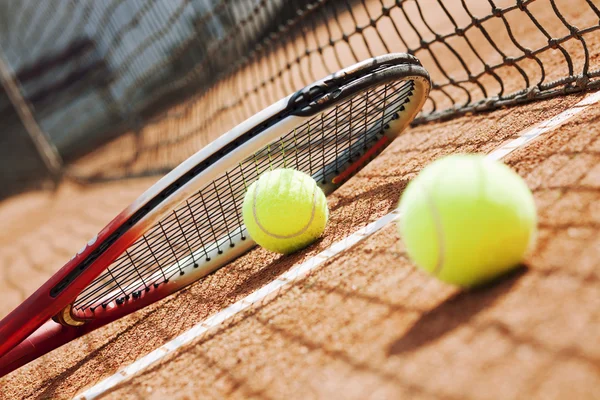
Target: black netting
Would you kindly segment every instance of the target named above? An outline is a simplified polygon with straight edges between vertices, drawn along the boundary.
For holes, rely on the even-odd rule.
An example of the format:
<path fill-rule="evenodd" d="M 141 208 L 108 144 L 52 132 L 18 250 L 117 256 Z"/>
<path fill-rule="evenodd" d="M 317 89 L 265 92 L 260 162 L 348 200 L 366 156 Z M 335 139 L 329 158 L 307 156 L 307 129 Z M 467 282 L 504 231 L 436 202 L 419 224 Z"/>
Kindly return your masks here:
<path fill-rule="evenodd" d="M 392 52 L 406 52 L 416 55 L 432 75 L 434 84 L 431 96 L 417 122 L 595 88 L 600 81 L 598 32 L 600 28 L 600 10 L 595 0 L 179 0 L 37 1 L 0 1 L 0 43 L 2 54 L 22 88 L 22 94 L 32 107 L 36 120 L 68 162 L 116 136 L 120 138 L 79 162 L 72 173 L 89 180 L 127 177 L 165 172 L 216 137 L 278 99 L 334 71 L 371 56 Z M 0 96 L 0 113 L 13 114 L 7 98 Z"/>
<path fill-rule="evenodd" d="M 249 157 L 191 196 L 149 230 L 120 256 L 107 270 L 85 289 L 74 304 L 75 310 L 81 311 L 107 304 L 112 301 L 121 302 L 163 283 L 175 276 L 184 274 L 186 268 L 197 267 L 199 262 L 220 256 L 226 248 L 235 246 L 236 240 L 245 240 L 241 212 L 241 206 L 247 187 L 267 170 L 283 167 L 295 168 L 311 175 L 320 182 L 325 183 L 325 177 L 334 177 L 374 147 L 382 138 L 391 121 L 398 118 L 406 103 L 411 100 L 414 85 L 412 81 L 402 81 L 375 87 L 343 102 L 331 110 L 312 118 Z"/>

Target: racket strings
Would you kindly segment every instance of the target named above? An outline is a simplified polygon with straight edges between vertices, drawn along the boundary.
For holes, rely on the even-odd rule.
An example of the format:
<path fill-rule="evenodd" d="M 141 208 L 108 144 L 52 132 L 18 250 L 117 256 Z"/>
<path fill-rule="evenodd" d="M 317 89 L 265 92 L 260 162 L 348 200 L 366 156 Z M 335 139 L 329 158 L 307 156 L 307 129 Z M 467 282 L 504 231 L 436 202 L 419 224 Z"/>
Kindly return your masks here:
<path fill-rule="evenodd" d="M 247 188 L 264 172 L 277 168 L 294 168 L 309 174 L 319 181 L 324 182 L 358 159 L 383 137 L 385 129 L 392 120 L 397 119 L 405 104 L 409 102 L 414 91 L 414 81 L 399 81 L 378 86 L 344 101 L 332 109 L 314 117 L 253 154 L 191 196 L 138 239 L 80 294 L 74 304 L 74 310 L 85 311 L 107 306 L 114 301 L 121 304 L 165 283 L 192 268 L 196 268 L 204 261 L 209 261 L 235 246 L 236 241 L 247 239 L 240 210 Z"/>

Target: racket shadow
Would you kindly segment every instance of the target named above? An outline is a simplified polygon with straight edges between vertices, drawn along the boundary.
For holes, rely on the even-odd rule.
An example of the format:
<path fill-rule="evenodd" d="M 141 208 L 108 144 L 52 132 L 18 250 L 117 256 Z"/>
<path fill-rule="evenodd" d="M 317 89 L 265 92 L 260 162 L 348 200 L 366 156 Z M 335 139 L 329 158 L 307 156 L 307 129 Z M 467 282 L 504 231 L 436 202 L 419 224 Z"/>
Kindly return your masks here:
<path fill-rule="evenodd" d="M 51 375 L 51 372 L 46 373 L 47 378 L 35 387 L 45 388 L 34 398 L 43 399 L 55 398 L 65 396 L 61 392 L 64 382 L 81 370 L 92 363 L 99 364 L 94 367 L 97 368 L 103 366 L 107 375 L 110 375 L 110 371 L 117 371 L 114 367 L 114 360 L 106 357 L 106 352 L 110 350 L 119 339 L 135 331 L 137 327 L 145 323 L 154 314 L 161 310 L 157 308 L 146 313 L 143 318 L 126 327 L 113 336 L 111 336 L 102 344 L 88 353 L 82 358 L 76 361 L 73 365 L 56 375 Z M 93 382 L 83 382 L 80 389 Z"/>
<path fill-rule="evenodd" d="M 277 257 L 246 277 L 237 288 L 230 292 L 228 296 L 235 299 L 249 294 L 259 289 L 290 269 L 295 265 L 325 250 L 332 244 L 355 232 L 377 218 L 390 212 L 396 208 L 399 195 L 407 185 L 408 181 L 402 180 L 397 182 L 379 185 L 356 196 L 356 195 L 341 196 L 334 200 L 330 210 L 330 219 L 324 235 L 312 244 L 301 251 L 289 255 Z M 370 209 L 374 202 L 387 201 L 385 208 L 376 210 Z M 257 257 L 257 252 L 266 252 L 258 247 L 242 257 Z"/>

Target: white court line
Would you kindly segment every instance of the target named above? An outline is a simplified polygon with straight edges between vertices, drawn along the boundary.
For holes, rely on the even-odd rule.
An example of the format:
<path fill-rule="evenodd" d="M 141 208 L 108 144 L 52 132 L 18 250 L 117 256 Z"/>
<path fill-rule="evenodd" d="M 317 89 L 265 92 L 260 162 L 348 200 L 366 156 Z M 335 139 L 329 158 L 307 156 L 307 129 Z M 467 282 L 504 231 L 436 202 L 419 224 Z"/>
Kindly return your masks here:
<path fill-rule="evenodd" d="M 143 357 L 75 397 L 78 400 L 87 400 L 94 399 L 169 354 L 192 341 L 209 330 L 263 299 L 267 296 L 303 278 L 311 271 L 331 258 L 349 248 L 382 228 L 399 217 L 399 209 L 395 210 L 349 236 L 335 243 L 325 250 L 301 264 L 295 266 L 268 284 L 228 307 L 199 323 L 174 339 Z M 567 110 L 527 130 L 522 131 L 516 139 L 507 142 L 486 156 L 497 161 L 518 148 L 522 148 L 541 135 L 552 131 L 567 121 L 600 101 L 600 91 L 588 96 Z"/>

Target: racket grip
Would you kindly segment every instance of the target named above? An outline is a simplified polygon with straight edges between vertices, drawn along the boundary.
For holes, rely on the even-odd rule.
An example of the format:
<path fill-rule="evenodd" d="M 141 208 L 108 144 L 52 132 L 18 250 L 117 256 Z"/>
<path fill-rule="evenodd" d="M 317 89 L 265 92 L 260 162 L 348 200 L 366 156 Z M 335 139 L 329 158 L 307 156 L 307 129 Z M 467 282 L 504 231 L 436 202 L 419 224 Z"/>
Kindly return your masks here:
<path fill-rule="evenodd" d="M 6 354 L 0 358 L 0 377 L 4 376 L 37 358 L 57 348 L 82 335 L 82 331 L 73 327 L 66 327 L 49 320 L 31 335 L 24 340 Z"/>

